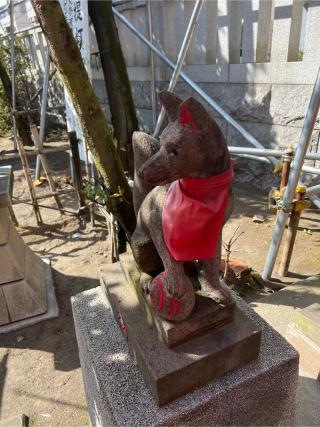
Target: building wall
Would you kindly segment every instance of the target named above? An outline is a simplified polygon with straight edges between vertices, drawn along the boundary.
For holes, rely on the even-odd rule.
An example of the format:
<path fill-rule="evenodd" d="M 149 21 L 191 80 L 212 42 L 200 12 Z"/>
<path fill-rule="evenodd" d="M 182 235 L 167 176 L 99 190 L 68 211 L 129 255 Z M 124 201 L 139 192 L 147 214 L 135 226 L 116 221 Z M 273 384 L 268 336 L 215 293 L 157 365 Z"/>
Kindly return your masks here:
<path fill-rule="evenodd" d="M 301 131 L 320 61 L 320 0 L 211 0 L 205 2 L 187 54 L 183 71 L 199 85 L 261 143 L 266 147 L 281 148 L 297 144 Z M 150 86 L 150 50 L 117 19 L 119 34 L 127 64 L 141 128 L 149 132 L 153 132 Z M 151 37 L 153 43 L 175 63 L 194 5 L 195 0 L 151 0 L 153 30 Z M 239 159 L 238 164 L 241 170 L 240 178 L 262 188 L 268 188 L 273 181 L 270 166 L 245 159 Z M 148 24 L 146 0 L 134 0 L 116 8 L 137 28 L 148 38 Z M 109 111 L 97 45 L 91 29 L 91 63 L 94 88 L 107 115 Z M 36 67 L 43 68 L 45 41 L 40 29 L 26 35 L 30 41 L 30 52 Z M 209 105 L 208 109 L 220 124 L 230 145 L 249 145 L 242 136 L 223 120 Z M 29 0 L 16 6 L 17 10 L 15 21 L 16 30 L 35 21 Z M 156 85 L 158 91 L 168 87 L 172 71 L 156 56 Z M 194 96 L 201 100 L 189 86 L 180 80 L 175 91 L 180 97 Z M 318 119 L 312 138 L 311 151 L 318 151 L 320 124 Z"/>
<path fill-rule="evenodd" d="M 271 1 L 247 0 L 237 1 L 213 0 L 205 2 L 185 62 L 184 73 L 200 86 L 262 144 L 267 148 L 285 148 L 290 144 L 295 146 L 299 138 L 320 62 L 320 1 L 280 0 Z M 151 133 L 154 128 L 152 120 L 150 84 L 150 50 L 118 20 L 119 34 L 126 59 L 139 119 L 143 129 Z M 175 62 L 195 1 L 152 1 L 153 32 L 152 38 L 155 45 L 164 51 L 171 60 Z M 239 179 L 253 184 L 259 188 L 268 189 L 274 182 L 271 166 L 246 159 L 238 159 Z M 129 21 L 148 38 L 146 5 L 144 1 L 135 1 L 120 8 Z M 208 109 L 221 125 L 229 144 L 250 146 L 241 135 L 222 119 L 209 105 Z M 172 71 L 156 58 L 156 79 L 157 91 L 168 87 Z M 96 66 L 93 74 L 97 93 L 107 112 L 107 99 L 103 84 L 101 70 Z M 202 100 L 187 84 L 180 80 L 174 91 L 183 98 L 192 95 Z M 318 119 L 312 138 L 311 151 L 319 151 L 320 123 Z"/>

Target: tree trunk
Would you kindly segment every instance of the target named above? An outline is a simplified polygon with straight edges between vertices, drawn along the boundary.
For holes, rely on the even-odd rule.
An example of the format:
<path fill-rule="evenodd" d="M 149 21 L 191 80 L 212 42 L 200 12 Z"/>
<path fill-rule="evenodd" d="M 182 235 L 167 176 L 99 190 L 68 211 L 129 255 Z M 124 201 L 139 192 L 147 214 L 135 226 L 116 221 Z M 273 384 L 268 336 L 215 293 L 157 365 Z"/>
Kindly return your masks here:
<path fill-rule="evenodd" d="M 25 116 L 17 116 L 16 121 L 17 129 L 20 136 L 24 145 L 28 145 L 29 146 L 34 144 L 31 137 L 31 132 L 28 120 Z M 11 81 L 6 68 L 2 61 L 0 59 L 0 79 L 2 83 L 7 101 L 12 110 L 12 88 Z M 18 109 L 20 108 L 19 101 L 17 98 L 17 105 Z"/>
<path fill-rule="evenodd" d="M 112 131 L 106 120 L 98 100 L 95 95 L 83 62 L 80 51 L 58 1 L 54 0 L 31 0 L 34 9 L 47 40 L 50 55 L 70 95 L 81 125 L 84 136 L 93 155 L 96 166 L 110 191 L 109 201 L 111 210 L 124 228 L 129 238 L 135 227 L 135 218 L 132 200 L 132 192 L 129 186 L 116 148 L 117 143 L 113 136 Z"/>
<path fill-rule="evenodd" d="M 116 25 L 112 11 L 112 1 L 90 0 L 88 2 L 89 13 L 94 27 L 100 53 L 100 57 L 105 80 L 111 115 L 111 119 L 114 130 L 114 135 L 119 143 L 120 155 L 124 167 L 133 178 L 133 167 L 132 133 L 139 129 L 138 123 L 125 61 L 122 50 Z"/>

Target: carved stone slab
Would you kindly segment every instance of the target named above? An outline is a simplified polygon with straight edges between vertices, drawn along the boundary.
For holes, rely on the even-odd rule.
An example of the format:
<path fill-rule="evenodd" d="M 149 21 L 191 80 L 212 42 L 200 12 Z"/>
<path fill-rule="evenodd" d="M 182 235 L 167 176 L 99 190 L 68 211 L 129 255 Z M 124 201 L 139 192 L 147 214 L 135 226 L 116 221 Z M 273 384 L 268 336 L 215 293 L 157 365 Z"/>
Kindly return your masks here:
<path fill-rule="evenodd" d="M 318 346 L 320 347 L 320 303 L 315 303 L 299 311 L 296 315 L 295 322 L 298 328 L 310 339 Z"/>
<path fill-rule="evenodd" d="M 198 290 L 196 293 L 196 301 L 194 309 L 190 317 L 182 322 L 175 323 L 163 319 L 149 307 L 141 291 L 143 282 L 151 280 L 151 277 L 140 271 L 137 267 L 131 254 L 129 253 L 124 253 L 120 255 L 120 264 L 128 284 L 139 300 L 146 313 L 147 321 L 151 324 L 153 324 L 159 335 L 159 338 L 165 342 L 170 348 L 183 342 L 187 341 L 192 337 L 200 334 L 208 330 L 215 329 L 233 321 L 235 312 L 235 303 L 225 306 L 220 305 L 211 299 L 203 295 Z"/>
<path fill-rule="evenodd" d="M 236 309 L 235 320 L 217 330 L 209 331 L 171 349 L 164 343 L 160 341 L 153 327 L 147 324 L 144 312 L 136 295 L 127 283 L 119 262 L 103 270 L 101 274 L 101 285 L 109 300 L 115 317 L 128 341 L 129 347 L 158 405 L 163 405 L 207 383 L 212 380 L 257 358 L 259 354 L 261 334 L 261 330 L 238 309 Z"/>

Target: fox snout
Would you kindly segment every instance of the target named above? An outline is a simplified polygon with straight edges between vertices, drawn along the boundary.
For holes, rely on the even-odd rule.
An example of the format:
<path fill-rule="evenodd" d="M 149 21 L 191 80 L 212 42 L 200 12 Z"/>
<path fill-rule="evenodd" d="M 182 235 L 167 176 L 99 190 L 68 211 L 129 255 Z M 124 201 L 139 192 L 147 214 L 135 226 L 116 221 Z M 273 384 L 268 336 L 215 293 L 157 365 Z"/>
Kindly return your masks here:
<path fill-rule="evenodd" d="M 155 155 L 145 162 L 137 172 L 138 176 L 147 183 L 151 185 L 162 185 L 172 181 L 171 180 L 172 171 L 170 169 L 168 159 L 166 153 L 160 150 Z"/>

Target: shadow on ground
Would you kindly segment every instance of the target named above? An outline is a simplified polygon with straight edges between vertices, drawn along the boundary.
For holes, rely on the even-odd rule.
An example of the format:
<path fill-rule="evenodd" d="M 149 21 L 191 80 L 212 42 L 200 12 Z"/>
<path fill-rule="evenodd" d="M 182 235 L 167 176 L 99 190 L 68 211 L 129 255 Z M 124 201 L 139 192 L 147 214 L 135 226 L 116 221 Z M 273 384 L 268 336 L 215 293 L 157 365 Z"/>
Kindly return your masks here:
<path fill-rule="evenodd" d="M 48 320 L 27 328 L 5 335 L 1 337 L 1 346 L 6 348 L 27 349 L 35 349 L 53 354 L 54 366 L 56 370 L 69 371 L 78 368 L 80 365 L 74 326 L 72 318 L 72 312 L 70 298 L 74 295 L 83 291 L 89 289 L 99 286 L 99 281 L 95 279 L 90 279 L 86 277 L 67 276 L 60 272 L 53 270 L 53 277 L 54 283 L 59 285 L 56 289 L 56 294 L 60 311 L 59 318 Z M 0 383 L 0 391 L 1 389 L 1 383 L 5 378 L 1 374 Z M 23 340 L 19 342 L 19 337 L 23 337 Z M 5 363 L 5 357 L 2 362 Z"/>

